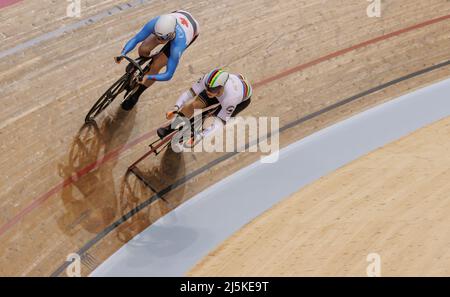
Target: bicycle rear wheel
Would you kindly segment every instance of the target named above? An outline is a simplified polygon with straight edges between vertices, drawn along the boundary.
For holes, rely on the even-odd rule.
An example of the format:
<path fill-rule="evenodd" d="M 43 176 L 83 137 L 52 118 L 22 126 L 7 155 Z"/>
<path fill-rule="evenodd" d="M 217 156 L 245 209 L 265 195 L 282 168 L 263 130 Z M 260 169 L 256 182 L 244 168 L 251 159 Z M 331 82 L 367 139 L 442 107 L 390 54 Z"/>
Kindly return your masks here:
<path fill-rule="evenodd" d="M 85 118 L 85 122 L 88 123 L 94 121 L 96 117 L 110 105 L 118 95 L 124 91 L 129 79 L 129 75 L 130 74 L 126 73 L 107 90 L 97 101 L 93 106 L 88 113 Z"/>
<path fill-rule="evenodd" d="M 208 110 L 202 111 L 201 117 L 192 117 L 189 119 L 190 129 L 190 137 L 195 137 L 196 134 L 200 133 L 203 129 L 203 124 L 205 120 L 206 119 L 214 115 L 214 113 L 218 110 L 219 106 L 218 106 Z M 187 140 L 187 139 L 183 137 L 182 137 L 178 139 L 178 144 L 183 145 Z M 183 129 L 182 127 L 177 130 L 181 131 Z"/>

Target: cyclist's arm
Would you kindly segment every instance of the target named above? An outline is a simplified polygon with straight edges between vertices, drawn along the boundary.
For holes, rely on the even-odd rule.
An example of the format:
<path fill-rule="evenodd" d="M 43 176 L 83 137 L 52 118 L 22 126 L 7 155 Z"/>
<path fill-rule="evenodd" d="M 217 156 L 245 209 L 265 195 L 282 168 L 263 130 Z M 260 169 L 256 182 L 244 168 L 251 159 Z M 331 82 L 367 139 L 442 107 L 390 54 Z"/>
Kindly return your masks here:
<path fill-rule="evenodd" d="M 180 45 L 173 45 L 173 48 L 171 48 L 171 52 L 167 64 L 166 72 L 154 75 L 149 75 L 148 74 L 147 79 L 151 80 L 160 81 L 166 81 L 171 80 L 174 74 L 177 67 L 182 54 L 185 48 L 185 45 L 184 47 Z"/>
<path fill-rule="evenodd" d="M 135 48 L 137 44 L 143 41 L 154 32 L 154 27 L 157 21 L 157 18 L 154 18 L 144 26 L 138 34 L 130 40 L 127 43 L 124 48 L 122 52 L 122 56 L 127 54 Z"/>
<path fill-rule="evenodd" d="M 186 103 L 187 102 L 195 97 L 196 95 L 192 89 L 192 87 L 190 90 L 183 93 L 181 95 L 176 102 L 175 106 L 181 109 Z"/>
<path fill-rule="evenodd" d="M 186 103 L 187 102 L 195 97 L 201 93 L 205 88 L 203 82 L 204 77 L 202 77 L 195 83 L 194 83 L 190 89 L 182 94 L 178 99 L 175 105 L 176 106 L 181 109 Z"/>
<path fill-rule="evenodd" d="M 202 137 L 206 137 L 211 134 L 212 134 L 218 130 L 223 128 L 223 127 L 231 117 L 236 107 L 238 101 L 237 97 L 236 99 L 231 98 L 227 100 L 224 100 L 225 104 L 223 104 L 221 109 L 216 118 L 215 116 L 214 119 L 213 123 L 202 131 Z"/>

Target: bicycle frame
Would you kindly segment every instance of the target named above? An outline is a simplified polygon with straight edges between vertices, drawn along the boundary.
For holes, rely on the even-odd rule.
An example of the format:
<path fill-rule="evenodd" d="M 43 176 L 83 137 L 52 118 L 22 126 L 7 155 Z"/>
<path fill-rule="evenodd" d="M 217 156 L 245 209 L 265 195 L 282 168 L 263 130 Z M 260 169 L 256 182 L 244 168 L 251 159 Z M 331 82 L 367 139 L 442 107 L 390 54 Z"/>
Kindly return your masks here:
<path fill-rule="evenodd" d="M 87 114 L 85 118 L 85 123 L 95 121 L 95 118 L 101 113 L 114 101 L 116 97 L 126 89 L 126 87 L 133 83 L 131 86 L 134 88 L 138 82 L 137 83 L 136 78 L 138 81 L 142 80 L 146 72 L 150 66 L 154 57 L 159 54 L 159 52 L 152 55 L 148 58 L 148 62 L 146 66 L 142 69 L 141 65 L 135 60 L 125 55 L 123 58 L 129 62 L 133 67 L 127 68 L 126 73 L 107 90 L 96 102 L 92 107 Z M 136 70 L 138 71 L 138 76 L 133 76 Z"/>
<path fill-rule="evenodd" d="M 149 146 L 151 149 L 140 158 L 128 167 L 126 174 L 132 173 L 148 187 L 153 191 L 155 191 L 153 187 L 142 175 L 140 171 L 137 167 L 138 164 L 148 157 L 153 154 L 156 156 L 162 152 L 169 146 L 171 142 L 173 137 L 180 131 L 176 130 L 164 138 L 162 139 L 158 139 L 152 142 Z M 207 108 L 202 111 L 202 119 L 201 117 L 202 122 L 208 117 L 214 114 L 220 106 L 220 104 L 216 104 Z M 191 118 L 191 131 L 195 124 L 194 118 Z"/>

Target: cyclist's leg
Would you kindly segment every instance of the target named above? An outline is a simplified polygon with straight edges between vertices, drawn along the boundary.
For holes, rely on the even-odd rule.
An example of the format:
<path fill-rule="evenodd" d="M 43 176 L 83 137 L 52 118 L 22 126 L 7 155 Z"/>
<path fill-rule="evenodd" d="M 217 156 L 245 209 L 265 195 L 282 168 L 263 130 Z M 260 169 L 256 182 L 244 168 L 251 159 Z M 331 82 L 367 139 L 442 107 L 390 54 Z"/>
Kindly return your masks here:
<path fill-rule="evenodd" d="M 230 117 L 235 117 L 241 112 L 249 106 L 251 102 L 251 97 L 238 104 Z M 214 112 L 214 116 L 218 116 L 222 108 L 221 106 Z"/>
<path fill-rule="evenodd" d="M 155 35 L 151 35 L 145 39 L 141 44 L 138 49 L 139 56 L 142 57 L 150 57 L 151 53 L 154 48 L 159 45 L 159 43 L 154 36 Z"/>
<path fill-rule="evenodd" d="M 140 45 L 138 48 L 138 52 L 139 56 L 137 59 L 139 65 L 142 65 L 151 58 L 150 57 L 152 51 L 158 44 L 158 43 L 153 35 L 151 35 L 145 39 Z M 127 67 L 127 72 L 131 72 L 132 69 L 134 69 L 134 65 L 130 63 Z"/>
<path fill-rule="evenodd" d="M 157 74 L 163 67 L 167 65 L 168 59 L 166 55 L 166 48 L 168 48 L 170 53 L 170 43 L 167 43 L 164 47 L 161 53 L 160 53 L 154 57 L 151 63 L 149 71 L 145 74 L 149 75 L 152 74 Z M 140 84 L 138 87 L 130 97 L 122 103 L 122 108 L 127 111 L 131 110 L 138 101 L 143 92 L 155 82 L 153 81 L 146 81 L 144 85 Z M 149 46 L 144 43 L 141 47 L 145 49 L 140 48 L 139 53 L 144 55 L 150 53 Z"/>
<path fill-rule="evenodd" d="M 174 131 L 175 130 L 171 127 L 173 126 L 177 126 L 185 122 L 185 118 L 189 119 L 193 116 L 195 108 L 196 109 L 203 109 L 207 107 L 208 103 L 200 98 L 198 95 L 196 98 L 182 108 L 179 113 L 173 120 L 170 124 L 164 127 L 159 128 L 157 131 L 158 136 L 162 139 Z"/>
<path fill-rule="evenodd" d="M 251 98 L 248 98 L 248 99 L 238 104 L 232 114 L 231 117 L 235 117 L 241 112 L 249 106 L 251 102 Z"/>
<path fill-rule="evenodd" d="M 149 75 L 158 74 L 162 68 L 166 66 L 168 61 L 167 53 L 166 52 L 166 48 L 170 50 L 170 43 L 168 43 L 163 49 L 161 53 L 157 54 L 152 60 L 150 67 L 150 68 L 146 73 L 146 75 Z M 139 98 L 142 93 L 149 87 L 155 83 L 155 81 L 151 80 L 147 80 L 143 85 L 141 84 L 138 88 L 134 94 L 135 97 Z"/>
<path fill-rule="evenodd" d="M 146 75 L 151 75 L 158 74 L 161 70 L 161 69 L 167 65 L 168 59 L 168 57 L 163 51 L 153 58 L 153 59 L 151 63 L 150 68 Z M 152 80 L 148 80 L 144 83 L 147 88 L 154 84 L 156 82 Z"/>

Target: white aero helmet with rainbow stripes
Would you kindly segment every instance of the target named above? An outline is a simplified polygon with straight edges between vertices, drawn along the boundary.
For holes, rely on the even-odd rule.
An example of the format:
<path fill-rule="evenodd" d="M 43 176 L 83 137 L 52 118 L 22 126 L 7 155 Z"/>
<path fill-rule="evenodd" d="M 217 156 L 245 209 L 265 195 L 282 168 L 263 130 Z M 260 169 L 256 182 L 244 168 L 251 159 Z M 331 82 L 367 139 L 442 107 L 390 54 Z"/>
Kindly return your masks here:
<path fill-rule="evenodd" d="M 222 89 L 225 85 L 227 82 L 229 78 L 229 73 L 228 73 L 223 70 L 219 68 L 215 68 L 206 75 L 205 84 L 206 90 L 212 93 L 216 93 Z"/>

